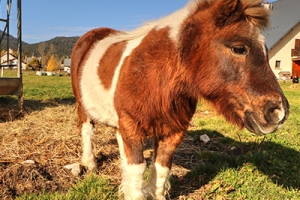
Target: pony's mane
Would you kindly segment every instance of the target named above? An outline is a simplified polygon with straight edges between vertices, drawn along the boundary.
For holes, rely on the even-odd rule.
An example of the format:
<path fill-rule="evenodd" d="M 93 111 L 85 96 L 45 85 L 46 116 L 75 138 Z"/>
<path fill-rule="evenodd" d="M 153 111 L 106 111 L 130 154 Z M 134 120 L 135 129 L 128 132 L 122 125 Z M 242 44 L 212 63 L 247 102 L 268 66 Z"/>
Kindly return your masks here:
<path fill-rule="evenodd" d="M 168 26 L 172 27 L 178 27 L 173 31 L 175 39 L 179 26 L 188 15 L 202 9 L 208 7 L 218 0 L 190 0 L 185 7 L 159 19 L 150 21 L 146 21 L 143 25 L 135 29 L 128 31 L 121 31 L 119 35 L 116 36 L 117 38 L 120 37 L 120 40 L 130 40 L 138 38 L 148 33 L 151 29 L 156 28 L 160 28 Z M 262 4 L 264 0 L 238 0 L 241 2 L 246 20 L 253 24 L 255 26 L 261 29 L 267 28 L 269 24 L 269 12 Z"/>
<path fill-rule="evenodd" d="M 264 7 L 263 4 L 264 0 L 239 0 L 242 6 L 242 9 L 245 17 L 247 21 L 248 21 L 258 28 L 263 29 L 267 28 L 270 24 L 269 17 L 269 10 Z M 194 13 L 200 10 L 204 10 L 204 9 L 208 8 L 218 1 L 219 0 L 190 0 L 188 6 L 192 13 Z"/>
<path fill-rule="evenodd" d="M 253 24 L 259 28 L 263 29 L 267 28 L 270 24 L 269 17 L 269 10 L 268 10 L 263 6 L 262 5 L 263 1 L 261 0 L 241 0 L 246 18 L 249 22 Z"/>

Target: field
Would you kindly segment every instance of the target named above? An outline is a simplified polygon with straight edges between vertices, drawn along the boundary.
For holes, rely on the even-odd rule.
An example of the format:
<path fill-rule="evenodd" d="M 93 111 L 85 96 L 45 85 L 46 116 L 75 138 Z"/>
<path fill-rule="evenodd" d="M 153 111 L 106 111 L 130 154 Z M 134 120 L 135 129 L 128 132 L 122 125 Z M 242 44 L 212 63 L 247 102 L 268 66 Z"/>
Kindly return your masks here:
<path fill-rule="evenodd" d="M 23 80 L 24 86 L 25 110 L 21 113 L 17 106 L 17 99 L 12 96 L 0 96 L 0 199 L 36 200 L 43 199 L 118 199 L 118 186 L 120 182 L 119 157 L 117 143 L 114 135 L 115 129 L 98 124 L 96 126 L 96 133 L 93 138 L 94 152 L 97 158 L 98 169 L 92 172 L 82 169 L 78 176 L 74 176 L 65 166 L 69 164 L 80 162 L 81 150 L 81 138 L 76 126 L 76 119 L 75 100 L 71 92 L 70 77 L 65 76 L 45 77 L 36 76 L 31 72 L 24 72 Z M 171 178 L 170 176 L 171 188 L 168 194 L 168 199 L 194 200 L 207 199 L 300 199 L 300 146 L 299 142 L 300 130 L 300 88 L 290 88 L 291 82 L 287 83 L 280 83 L 290 103 L 290 116 L 286 123 L 275 133 L 264 136 L 256 136 L 245 130 L 240 130 L 224 121 L 207 102 L 200 100 L 186 137 L 174 155 Z M 148 143 L 144 153 L 149 165 L 151 162 L 151 155 L 152 151 Z M 207 134 L 211 139 L 206 145 L 201 141 L 199 135 Z M 149 172 L 145 172 L 145 180 Z"/>

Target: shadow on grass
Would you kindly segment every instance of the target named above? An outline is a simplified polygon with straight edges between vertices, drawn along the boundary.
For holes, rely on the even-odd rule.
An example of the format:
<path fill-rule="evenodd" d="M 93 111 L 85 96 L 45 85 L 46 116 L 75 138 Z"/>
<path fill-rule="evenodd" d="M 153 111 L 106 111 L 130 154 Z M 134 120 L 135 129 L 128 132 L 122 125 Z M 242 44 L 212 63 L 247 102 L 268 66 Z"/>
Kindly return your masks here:
<path fill-rule="evenodd" d="M 12 96 L 0 96 L 0 123 L 22 119 L 25 115 L 30 113 L 34 111 L 37 111 L 42 110 L 48 107 L 55 107 L 61 105 L 71 105 L 75 104 L 75 98 L 73 97 L 62 99 L 54 99 L 42 101 L 40 100 L 24 100 L 24 108 L 22 111 L 18 105 L 18 101 L 16 97 Z"/>
<path fill-rule="evenodd" d="M 211 181 L 219 172 L 231 168 L 237 169 L 248 163 L 253 163 L 257 169 L 269 177 L 270 180 L 279 186 L 289 189 L 300 189 L 300 173 L 299 169 L 300 163 L 300 153 L 295 150 L 270 141 L 262 141 L 261 143 L 249 142 L 239 142 L 227 137 L 216 131 L 204 130 L 199 130 L 195 131 L 190 131 L 187 133 L 197 139 L 187 141 L 183 141 L 182 145 L 174 155 L 173 163 L 190 170 L 185 176 L 180 178 L 173 175 L 171 178 L 172 187 L 171 192 L 171 197 L 176 199 L 181 195 L 186 195 L 192 193 Z M 207 134 L 211 140 L 207 145 L 200 141 L 199 136 L 203 134 Z M 189 158 L 188 161 L 184 162 L 179 158 L 185 158 Z M 189 145 L 192 151 L 187 150 Z M 197 149 L 197 154 L 194 150 Z"/>
<path fill-rule="evenodd" d="M 191 171 L 182 177 L 176 176 L 171 177 L 172 188 L 171 191 L 171 199 L 179 199 L 179 195 L 186 195 L 192 193 L 208 183 L 223 170 L 232 168 L 237 170 L 247 163 L 253 163 L 257 169 L 269 177 L 276 185 L 289 189 L 300 189 L 300 173 L 299 169 L 300 163 L 300 153 L 292 148 L 286 147 L 271 141 L 264 141 L 260 143 L 250 142 L 239 142 L 225 136 L 218 132 L 204 129 L 205 130 L 190 131 L 187 133 L 193 137 L 184 140 L 174 155 L 173 163 Z M 17 99 L 10 96 L 0 96 L 0 123 L 21 119 L 25 115 L 35 111 L 42 110 L 48 107 L 55 107 L 61 105 L 75 105 L 75 98 L 59 99 L 54 99 L 46 101 L 32 100 L 24 100 L 24 112 L 19 111 Z M 117 153 L 112 154 L 108 153 L 97 156 L 97 160 L 98 166 L 103 166 L 98 170 L 102 171 L 110 160 L 118 157 Z M 207 134 L 211 139 L 210 143 L 203 144 L 198 137 L 203 134 Z M 114 139 L 111 144 L 117 146 L 116 142 Z"/>

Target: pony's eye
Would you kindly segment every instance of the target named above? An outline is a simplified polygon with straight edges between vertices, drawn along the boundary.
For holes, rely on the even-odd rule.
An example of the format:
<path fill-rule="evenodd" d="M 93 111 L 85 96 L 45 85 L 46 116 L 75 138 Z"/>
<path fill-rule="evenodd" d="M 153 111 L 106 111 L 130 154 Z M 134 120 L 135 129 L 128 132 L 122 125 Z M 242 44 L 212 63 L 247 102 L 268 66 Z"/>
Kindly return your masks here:
<path fill-rule="evenodd" d="M 237 46 L 232 46 L 231 49 L 232 53 L 239 55 L 246 55 L 247 54 L 247 50 L 245 46 L 241 45 Z"/>

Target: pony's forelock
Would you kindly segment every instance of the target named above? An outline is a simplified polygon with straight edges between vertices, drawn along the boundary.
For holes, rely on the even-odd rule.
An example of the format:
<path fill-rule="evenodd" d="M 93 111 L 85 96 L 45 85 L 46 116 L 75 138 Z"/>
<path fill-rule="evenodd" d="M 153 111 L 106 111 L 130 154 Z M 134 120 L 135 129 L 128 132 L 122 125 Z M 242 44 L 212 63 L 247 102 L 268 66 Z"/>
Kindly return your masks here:
<path fill-rule="evenodd" d="M 270 26 L 269 14 L 269 10 L 264 7 L 263 5 L 264 1 L 262 0 L 238 0 L 241 2 L 244 13 L 244 15 L 246 18 L 246 20 L 253 24 L 255 26 L 261 29 L 265 29 L 269 26 Z M 195 13 L 200 10 L 198 9 L 203 9 L 207 6 L 208 7 L 214 4 L 214 2 L 219 0 L 190 0 L 187 6 L 190 11 L 190 13 Z"/>
<path fill-rule="evenodd" d="M 269 14 L 269 10 L 264 7 L 263 5 L 263 1 L 261 0 L 240 0 L 243 6 L 245 16 L 248 21 L 257 27 L 261 29 L 265 29 L 270 25 Z"/>

